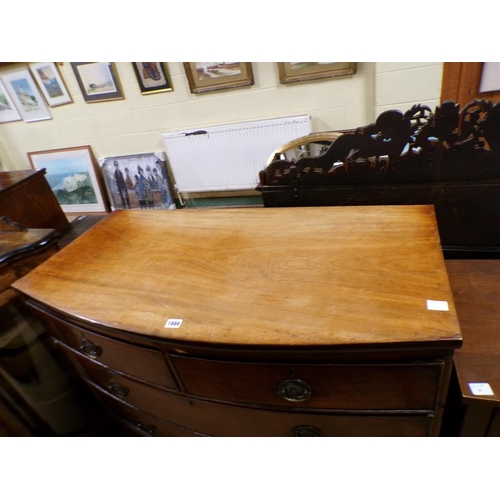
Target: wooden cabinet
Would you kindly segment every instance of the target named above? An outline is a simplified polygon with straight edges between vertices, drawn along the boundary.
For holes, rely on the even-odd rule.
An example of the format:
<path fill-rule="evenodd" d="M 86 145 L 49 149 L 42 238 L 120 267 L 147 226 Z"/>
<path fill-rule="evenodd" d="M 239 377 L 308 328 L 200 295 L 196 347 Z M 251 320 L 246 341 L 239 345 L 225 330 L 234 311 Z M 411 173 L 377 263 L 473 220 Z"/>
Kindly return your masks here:
<path fill-rule="evenodd" d="M 461 335 L 441 251 L 433 208 L 428 206 L 399 207 L 352 207 L 189 210 L 166 212 L 118 211 L 114 212 L 36 270 L 14 284 L 50 332 L 56 344 L 123 429 L 124 435 L 185 436 L 426 436 L 439 434 L 454 350 L 461 346 Z"/>
<path fill-rule="evenodd" d="M 52 229 L 27 229 L 11 221 L 0 218 L 0 435 L 33 436 L 75 435 L 82 432 L 92 421 L 92 406 L 88 393 L 77 378 L 71 366 L 53 348 L 46 332 L 10 285 L 16 280 L 56 253 L 58 249 L 58 232 Z"/>
<path fill-rule="evenodd" d="M 46 170 L 24 170 L 0 172 L 0 216 L 5 216 L 30 228 L 51 228 L 63 232 L 69 229 L 69 222 L 47 181 L 45 177 Z"/>
<path fill-rule="evenodd" d="M 455 434 L 466 437 L 500 437 L 500 343 L 498 334 L 500 327 L 500 311 L 498 307 L 498 296 L 500 292 L 500 260 L 486 259 L 481 260 L 471 259 L 447 260 L 446 264 L 458 311 L 458 316 L 464 336 L 464 347 L 455 355 L 455 379 L 457 383 L 457 400 L 447 418 L 455 423 L 451 426 L 456 429 Z"/>

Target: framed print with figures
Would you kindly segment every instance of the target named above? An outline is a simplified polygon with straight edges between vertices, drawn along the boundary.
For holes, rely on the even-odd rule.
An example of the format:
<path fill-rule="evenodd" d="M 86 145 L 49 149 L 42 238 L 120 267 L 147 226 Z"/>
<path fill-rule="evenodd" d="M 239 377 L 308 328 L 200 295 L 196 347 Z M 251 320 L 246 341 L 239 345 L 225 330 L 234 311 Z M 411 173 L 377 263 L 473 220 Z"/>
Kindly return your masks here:
<path fill-rule="evenodd" d="M 99 159 L 99 163 L 109 199 L 111 210 L 124 209 L 176 209 L 172 194 L 171 184 L 169 180 L 166 164 L 166 155 L 163 151 L 158 153 L 150 153 L 111 157 Z"/>

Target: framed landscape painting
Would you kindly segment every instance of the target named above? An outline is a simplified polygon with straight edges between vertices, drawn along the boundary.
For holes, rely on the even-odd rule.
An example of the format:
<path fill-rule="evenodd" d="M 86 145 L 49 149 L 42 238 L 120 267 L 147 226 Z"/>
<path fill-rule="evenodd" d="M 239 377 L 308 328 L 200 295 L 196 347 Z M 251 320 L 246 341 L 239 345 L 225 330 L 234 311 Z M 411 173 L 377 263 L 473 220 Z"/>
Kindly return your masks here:
<path fill-rule="evenodd" d="M 340 76 L 351 75 L 356 72 L 356 63 L 350 62 L 279 62 L 278 65 L 280 83 L 290 83 L 304 81 L 316 80 Z"/>
<path fill-rule="evenodd" d="M 54 62 L 36 62 L 29 65 L 35 79 L 49 106 L 53 107 L 73 102 L 71 97 L 68 92 L 60 74 Z"/>
<path fill-rule="evenodd" d="M 89 145 L 77 147 L 33 152 L 27 153 L 32 167 L 37 170 L 45 169 L 47 181 L 63 210 L 67 213 L 108 212 L 108 205 L 102 194 L 101 185 L 95 160 Z"/>
<path fill-rule="evenodd" d="M 100 102 L 119 99 L 124 99 L 117 72 L 112 62 L 72 62 L 71 65 L 84 99 L 87 103 Z"/>
<path fill-rule="evenodd" d="M 253 85 L 254 81 L 253 72 L 251 63 L 237 62 L 185 62 L 184 66 L 190 89 L 192 93 L 199 93 Z"/>
<path fill-rule="evenodd" d="M 2 80 L 6 87 L 20 114 L 25 122 L 33 122 L 43 120 L 47 120 L 52 118 L 37 87 L 28 68 L 6 73 L 1 75 Z"/>
<path fill-rule="evenodd" d="M 167 70 L 166 63 L 160 62 L 133 62 L 132 64 L 136 75 L 139 86 L 143 95 L 151 94 L 155 93 L 172 91 L 173 87 Z"/>
<path fill-rule="evenodd" d="M 22 120 L 22 118 L 15 106 L 3 83 L 0 80 L 0 123 L 3 123 Z"/>
<path fill-rule="evenodd" d="M 99 163 L 107 192 L 111 210 L 124 209 L 176 209 L 166 166 L 166 155 L 163 151 L 159 153 L 151 153 L 112 157 L 99 159 Z"/>

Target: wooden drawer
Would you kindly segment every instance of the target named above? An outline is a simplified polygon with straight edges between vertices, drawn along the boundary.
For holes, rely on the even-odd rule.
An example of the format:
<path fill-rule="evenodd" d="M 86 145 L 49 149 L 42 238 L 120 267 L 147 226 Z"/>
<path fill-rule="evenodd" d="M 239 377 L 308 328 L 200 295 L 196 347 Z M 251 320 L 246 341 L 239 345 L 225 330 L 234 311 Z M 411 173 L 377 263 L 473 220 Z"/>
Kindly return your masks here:
<path fill-rule="evenodd" d="M 428 436 L 433 418 L 433 413 L 391 413 L 387 412 L 371 413 L 353 413 L 337 414 L 330 412 L 313 412 L 275 411 L 209 402 L 164 391 L 138 382 L 108 370 L 94 363 L 87 362 L 86 373 L 92 382 L 110 397 L 118 398 L 134 407 L 184 428 L 193 429 L 198 433 L 215 436 L 293 436 L 297 433 L 309 434 L 318 433 L 322 436 Z"/>
<path fill-rule="evenodd" d="M 35 309 L 36 313 L 53 337 L 85 356 L 105 365 L 114 370 L 120 371 L 143 380 L 167 387 L 177 389 L 177 385 L 168 367 L 165 359 L 161 351 L 129 344 L 102 336 L 84 329 L 72 325 L 60 319 Z"/>
<path fill-rule="evenodd" d="M 327 365 L 238 363 L 202 360 L 183 357 L 171 357 L 188 394 L 221 400 L 301 408 L 324 408 L 350 410 L 434 410 L 444 362 L 405 364 L 343 364 Z"/>
<path fill-rule="evenodd" d="M 159 437 L 195 437 L 204 435 L 176 425 L 143 412 L 111 396 L 96 385 L 91 382 L 86 380 L 96 396 L 106 409 L 114 415 L 125 421 L 135 432 L 137 435 Z"/>

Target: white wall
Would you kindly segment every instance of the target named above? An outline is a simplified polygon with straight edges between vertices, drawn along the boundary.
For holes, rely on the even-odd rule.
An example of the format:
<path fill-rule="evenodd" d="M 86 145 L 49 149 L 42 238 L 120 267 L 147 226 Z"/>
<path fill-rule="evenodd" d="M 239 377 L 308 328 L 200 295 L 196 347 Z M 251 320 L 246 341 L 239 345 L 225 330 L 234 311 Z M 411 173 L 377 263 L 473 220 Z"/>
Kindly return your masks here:
<path fill-rule="evenodd" d="M 420 103 L 428 105 L 433 111 L 440 101 L 443 63 L 395 63 L 385 62 L 376 64 L 375 75 L 375 108 L 376 116 L 388 109 L 398 109 L 405 111 L 414 105 Z"/>
<path fill-rule="evenodd" d="M 142 96 L 131 63 L 118 61 L 116 67 L 124 92 L 125 100 L 89 104 L 84 101 L 69 63 L 63 63 L 59 68 L 74 103 L 50 109 L 52 120 L 31 123 L 19 122 L 0 124 L 0 170 L 13 170 L 30 168 L 27 152 L 83 145 L 90 145 L 96 158 L 100 157 L 162 151 L 161 134 L 165 132 L 238 122 L 310 113 L 314 132 L 359 127 L 373 122 L 380 112 L 390 108 L 404 111 L 416 103 L 426 103 L 433 109 L 438 104 L 441 87 L 442 63 L 390 63 L 358 62 L 356 75 L 303 83 L 280 85 L 276 63 L 269 62 L 252 63 L 255 81 L 252 87 L 220 91 L 199 95 L 191 95 L 182 62 L 167 63 L 174 89 L 172 92 Z M 3 67 L 2 72 L 19 67 Z"/>

